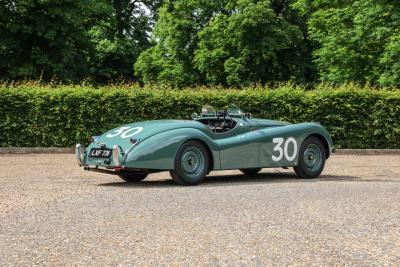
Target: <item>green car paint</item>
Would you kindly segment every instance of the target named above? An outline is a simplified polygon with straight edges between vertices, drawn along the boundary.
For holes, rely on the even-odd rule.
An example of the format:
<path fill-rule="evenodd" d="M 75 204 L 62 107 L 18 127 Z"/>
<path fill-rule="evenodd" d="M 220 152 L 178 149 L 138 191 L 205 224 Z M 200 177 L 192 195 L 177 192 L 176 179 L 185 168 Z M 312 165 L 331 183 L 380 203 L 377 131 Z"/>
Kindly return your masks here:
<path fill-rule="evenodd" d="M 273 120 L 255 119 L 243 115 L 231 116 L 231 123 L 236 123 L 235 128 L 223 133 L 216 133 L 207 125 L 201 122 L 206 118 L 214 118 L 207 113 L 207 116 L 196 118 L 192 120 L 157 120 L 131 123 L 111 130 L 100 136 L 83 151 L 78 151 L 77 156 L 82 166 L 89 166 L 108 169 L 121 168 L 156 171 L 167 170 L 174 170 L 175 160 L 178 149 L 186 142 L 190 140 L 196 140 L 202 142 L 210 152 L 210 170 L 244 169 L 251 168 L 286 167 L 297 167 L 300 147 L 303 141 L 310 136 L 317 136 L 324 143 L 327 159 L 333 150 L 332 139 L 327 131 L 318 123 L 307 123 L 293 124 Z M 113 149 L 113 157 L 105 159 L 94 158 L 89 155 L 93 148 L 104 148 Z"/>

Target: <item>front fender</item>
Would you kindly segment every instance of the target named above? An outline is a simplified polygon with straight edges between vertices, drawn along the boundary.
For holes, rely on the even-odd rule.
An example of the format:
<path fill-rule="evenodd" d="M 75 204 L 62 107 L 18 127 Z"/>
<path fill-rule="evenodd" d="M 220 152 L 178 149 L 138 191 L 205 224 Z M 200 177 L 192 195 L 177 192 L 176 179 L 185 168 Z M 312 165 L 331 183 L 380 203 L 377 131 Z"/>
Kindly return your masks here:
<path fill-rule="evenodd" d="M 220 169 L 220 159 L 218 145 L 208 136 L 199 130 L 191 128 L 181 128 L 159 133 L 141 141 L 128 152 L 124 159 L 124 166 L 128 168 L 150 169 L 155 170 L 173 170 L 176 153 L 181 145 L 188 140 L 195 139 L 202 141 L 207 145 L 211 153 L 212 153 L 214 169 Z"/>
<path fill-rule="evenodd" d="M 316 123 L 300 123 L 298 124 L 293 124 L 285 126 L 271 128 L 267 128 L 260 130 L 261 134 L 260 155 L 260 167 L 290 167 L 297 166 L 301 145 L 305 139 L 312 135 L 321 136 L 328 145 L 327 158 L 328 158 L 333 148 L 332 140 L 328 132 L 320 125 Z M 291 145 L 284 148 L 284 143 L 274 142 L 274 140 L 279 138 L 287 140 L 289 138 L 293 138 L 296 145 Z M 287 156 L 283 156 L 284 150 L 286 150 L 287 155 L 295 155 L 294 157 L 289 159 Z"/>
<path fill-rule="evenodd" d="M 329 157 L 334 150 L 333 142 L 331 136 L 327 130 L 319 124 L 315 123 L 303 123 L 298 125 L 307 129 L 303 135 L 303 140 L 312 135 L 318 135 L 322 137 L 326 142 L 328 146 L 327 154 L 327 158 Z"/>

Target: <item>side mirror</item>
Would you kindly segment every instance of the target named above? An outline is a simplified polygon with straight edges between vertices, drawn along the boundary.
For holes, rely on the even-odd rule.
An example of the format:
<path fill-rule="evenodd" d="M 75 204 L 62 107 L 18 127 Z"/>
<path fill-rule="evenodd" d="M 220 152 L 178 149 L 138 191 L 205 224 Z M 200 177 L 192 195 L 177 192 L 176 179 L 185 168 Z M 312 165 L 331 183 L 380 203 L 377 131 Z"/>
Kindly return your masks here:
<path fill-rule="evenodd" d="M 246 118 L 251 119 L 252 118 L 252 114 L 250 113 L 246 113 L 244 114 Z"/>
<path fill-rule="evenodd" d="M 192 113 L 191 118 L 194 120 L 198 118 L 199 118 L 198 114 L 196 113 Z"/>

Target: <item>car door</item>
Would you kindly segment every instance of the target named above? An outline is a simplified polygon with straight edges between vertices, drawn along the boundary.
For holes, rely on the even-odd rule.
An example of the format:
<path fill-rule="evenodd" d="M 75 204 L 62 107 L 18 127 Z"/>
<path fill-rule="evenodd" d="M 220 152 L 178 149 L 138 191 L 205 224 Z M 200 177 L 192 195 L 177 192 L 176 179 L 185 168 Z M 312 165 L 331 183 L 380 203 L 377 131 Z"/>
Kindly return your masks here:
<path fill-rule="evenodd" d="M 245 118 L 243 119 L 237 119 L 237 125 L 232 131 L 220 134 L 214 134 L 214 138 L 220 149 L 220 153 L 221 169 L 232 169 L 251 168 L 255 168 L 259 166 L 259 151 L 260 147 L 257 141 L 260 139 L 258 131 L 254 131 L 258 128 L 256 123 L 250 119 Z"/>

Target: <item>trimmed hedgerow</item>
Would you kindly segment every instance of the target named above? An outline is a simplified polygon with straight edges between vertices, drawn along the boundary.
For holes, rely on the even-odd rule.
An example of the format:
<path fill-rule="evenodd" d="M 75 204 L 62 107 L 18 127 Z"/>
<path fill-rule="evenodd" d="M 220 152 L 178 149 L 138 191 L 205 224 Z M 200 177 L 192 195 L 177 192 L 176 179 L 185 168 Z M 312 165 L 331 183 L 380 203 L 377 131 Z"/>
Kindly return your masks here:
<path fill-rule="evenodd" d="M 240 90 L 219 88 L 193 88 L 178 90 L 148 86 L 142 89 L 137 86 L 115 86 L 100 88 L 81 86 L 40 86 L 24 85 L 12 86 L 0 85 L 0 146 L 51 146 L 62 147 L 71 146 L 78 142 L 87 143 L 91 135 L 96 135 L 116 126 L 134 121 L 175 118 L 190 118 L 191 113 L 200 111 L 202 105 L 207 104 L 217 107 L 233 105 L 241 107 L 244 111 L 252 113 L 254 117 L 282 120 L 291 122 L 318 121 L 330 131 L 336 147 L 341 148 L 400 148 L 400 90 L 375 90 L 351 85 L 328 89 L 324 87 L 310 91 L 288 84 L 275 89 L 263 87 L 254 87 Z"/>

